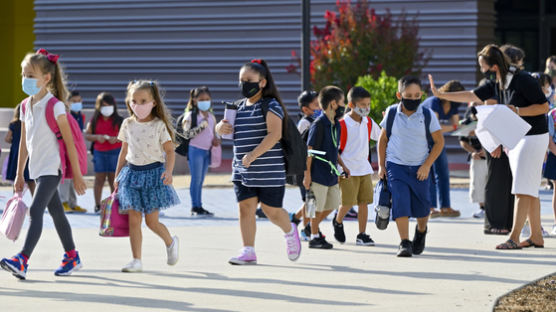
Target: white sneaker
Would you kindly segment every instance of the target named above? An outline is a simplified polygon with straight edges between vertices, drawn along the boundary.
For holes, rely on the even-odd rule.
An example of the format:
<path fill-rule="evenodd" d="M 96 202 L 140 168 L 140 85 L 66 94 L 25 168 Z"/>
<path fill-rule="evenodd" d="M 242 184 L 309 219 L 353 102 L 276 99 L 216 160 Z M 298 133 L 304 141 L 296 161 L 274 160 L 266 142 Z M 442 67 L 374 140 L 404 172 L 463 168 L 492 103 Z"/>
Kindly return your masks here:
<path fill-rule="evenodd" d="M 526 222 L 521 232 L 521 236 L 525 237 L 529 237 L 531 234 L 530 227 L 528 222 Z"/>
<path fill-rule="evenodd" d="M 554 224 L 552 228 L 552 231 L 550 233 L 551 236 L 556 236 L 556 224 Z"/>
<path fill-rule="evenodd" d="M 473 217 L 476 218 L 481 219 L 485 217 L 485 211 L 482 209 L 479 210 L 473 214 Z"/>
<path fill-rule="evenodd" d="M 548 233 L 541 225 L 542 236 L 545 238 L 550 237 L 550 233 Z"/>
<path fill-rule="evenodd" d="M 173 240 L 172 244 L 168 247 L 167 248 L 167 264 L 170 265 L 174 265 L 178 262 L 179 258 L 179 239 L 177 236 L 173 236 Z"/>
<path fill-rule="evenodd" d="M 138 272 L 142 272 L 142 263 L 140 259 L 134 259 L 129 263 L 123 268 L 122 267 L 122 272 L 133 273 Z"/>

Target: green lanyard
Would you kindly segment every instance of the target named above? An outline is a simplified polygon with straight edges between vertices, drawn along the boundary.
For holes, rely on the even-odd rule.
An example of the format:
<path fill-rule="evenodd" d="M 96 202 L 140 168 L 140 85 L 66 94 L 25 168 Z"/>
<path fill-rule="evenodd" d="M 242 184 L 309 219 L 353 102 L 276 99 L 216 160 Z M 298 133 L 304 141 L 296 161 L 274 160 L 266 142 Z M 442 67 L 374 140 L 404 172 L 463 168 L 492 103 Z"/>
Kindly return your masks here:
<path fill-rule="evenodd" d="M 341 175 L 337 168 L 331 161 L 317 155 L 313 154 L 311 154 L 312 157 L 323 162 L 328 163 L 331 169 L 331 173 L 335 174 L 338 176 L 340 176 Z M 332 135 L 331 134 L 334 147 L 336 148 L 338 147 L 336 131 L 334 131 L 334 127 L 332 126 L 331 125 Z"/>
<path fill-rule="evenodd" d="M 338 147 L 336 131 L 335 132 L 334 127 L 335 126 L 331 125 L 331 131 L 333 144 L 336 149 Z"/>

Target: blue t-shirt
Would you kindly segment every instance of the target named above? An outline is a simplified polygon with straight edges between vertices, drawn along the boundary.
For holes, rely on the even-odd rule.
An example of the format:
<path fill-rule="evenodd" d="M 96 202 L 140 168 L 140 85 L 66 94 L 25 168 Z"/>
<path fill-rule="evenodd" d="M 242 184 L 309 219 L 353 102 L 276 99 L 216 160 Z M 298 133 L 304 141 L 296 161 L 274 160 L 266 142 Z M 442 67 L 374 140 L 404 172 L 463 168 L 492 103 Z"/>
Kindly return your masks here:
<path fill-rule="evenodd" d="M 446 114 L 442 105 L 442 101 L 438 98 L 434 96 L 428 98 L 423 101 L 422 106 L 430 109 L 434 112 L 438 114 L 438 119 L 444 121 L 444 120 L 449 121 L 453 116 L 458 114 L 458 110 L 460 103 L 456 102 L 450 102 L 451 108 Z"/>
<path fill-rule="evenodd" d="M 325 152 L 325 155 L 317 155 L 331 162 L 334 167 L 337 167 L 338 155 L 338 151 L 340 139 L 340 129 L 338 121 L 333 126 L 327 116 L 323 114 L 316 119 L 312 124 L 309 131 L 307 145 L 312 147 L 313 149 Z M 312 181 L 325 186 L 335 186 L 338 182 L 338 177 L 331 167 L 330 163 L 317 159 L 315 156 L 312 161 L 311 170 L 311 177 Z M 320 127 L 320 132 L 323 136 L 318 138 L 317 131 L 317 127 Z"/>
<path fill-rule="evenodd" d="M 265 117 L 262 112 L 261 106 L 262 100 L 260 100 L 256 103 L 248 106 L 245 100 L 239 107 L 236 116 L 234 126 L 234 148 L 233 171 L 232 180 L 240 182 L 245 186 L 250 187 L 277 187 L 284 186 L 286 178 L 284 156 L 280 142 L 276 143 L 272 148 L 252 162 L 250 166 L 246 169 L 242 164 L 242 159 L 244 155 L 254 150 L 263 140 L 267 133 L 267 126 Z M 268 104 L 268 111 L 283 119 L 284 114 L 281 105 L 273 98 Z"/>

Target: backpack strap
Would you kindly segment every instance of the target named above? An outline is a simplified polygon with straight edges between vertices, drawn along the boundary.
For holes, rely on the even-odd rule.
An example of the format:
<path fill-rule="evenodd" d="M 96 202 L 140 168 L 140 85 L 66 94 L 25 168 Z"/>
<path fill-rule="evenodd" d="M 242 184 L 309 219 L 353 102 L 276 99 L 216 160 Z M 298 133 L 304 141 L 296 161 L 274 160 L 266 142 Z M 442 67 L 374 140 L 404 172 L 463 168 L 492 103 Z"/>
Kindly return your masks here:
<path fill-rule="evenodd" d="M 26 106 L 30 98 L 31 97 L 28 97 L 24 99 L 24 101 L 23 99 L 21 103 L 23 115 L 25 115 L 26 111 Z"/>
<path fill-rule="evenodd" d="M 393 124 L 395 117 L 397 113 L 397 109 L 399 105 L 400 104 L 394 104 L 390 106 L 389 106 L 387 114 L 386 131 L 388 140 L 390 138 L 392 131 Z"/>
<path fill-rule="evenodd" d="M 347 132 L 347 128 L 346 123 L 344 119 L 340 119 L 342 120 L 339 120 L 340 128 L 340 140 L 339 153 L 341 154 L 345 148 L 347 141 L 347 137 L 348 133 Z"/>
<path fill-rule="evenodd" d="M 373 127 L 372 120 L 371 118 L 367 116 L 367 121 L 368 135 L 368 139 L 370 142 L 371 138 L 372 128 Z"/>
<path fill-rule="evenodd" d="M 45 115 L 47 123 L 49 127 L 55 135 L 58 141 L 59 140 L 63 140 L 62 136 L 55 117 L 54 114 L 54 108 L 55 104 L 60 101 L 55 97 L 53 96 L 48 102 L 46 106 Z"/>

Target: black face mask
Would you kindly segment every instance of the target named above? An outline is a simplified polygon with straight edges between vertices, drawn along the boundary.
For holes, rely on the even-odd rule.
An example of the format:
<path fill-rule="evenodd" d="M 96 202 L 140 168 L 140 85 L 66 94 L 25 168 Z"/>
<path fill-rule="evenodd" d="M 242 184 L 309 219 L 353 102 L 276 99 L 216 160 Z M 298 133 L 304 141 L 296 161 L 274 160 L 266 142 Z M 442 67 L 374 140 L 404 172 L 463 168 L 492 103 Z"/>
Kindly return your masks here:
<path fill-rule="evenodd" d="M 421 102 L 421 99 L 408 99 L 402 98 L 401 103 L 402 101 L 403 106 L 409 111 L 416 111 L 418 107 Z"/>
<path fill-rule="evenodd" d="M 496 79 L 496 72 L 489 69 L 488 71 L 487 69 L 487 71 L 483 73 L 486 79 L 490 81 L 495 81 Z"/>
<path fill-rule="evenodd" d="M 241 91 L 243 96 L 247 98 L 250 98 L 257 94 L 260 90 L 259 82 L 249 82 L 241 81 L 240 84 Z"/>
<path fill-rule="evenodd" d="M 339 118 L 343 117 L 345 111 L 345 107 L 339 106 L 338 107 L 335 111 L 335 119 L 341 119 Z"/>

